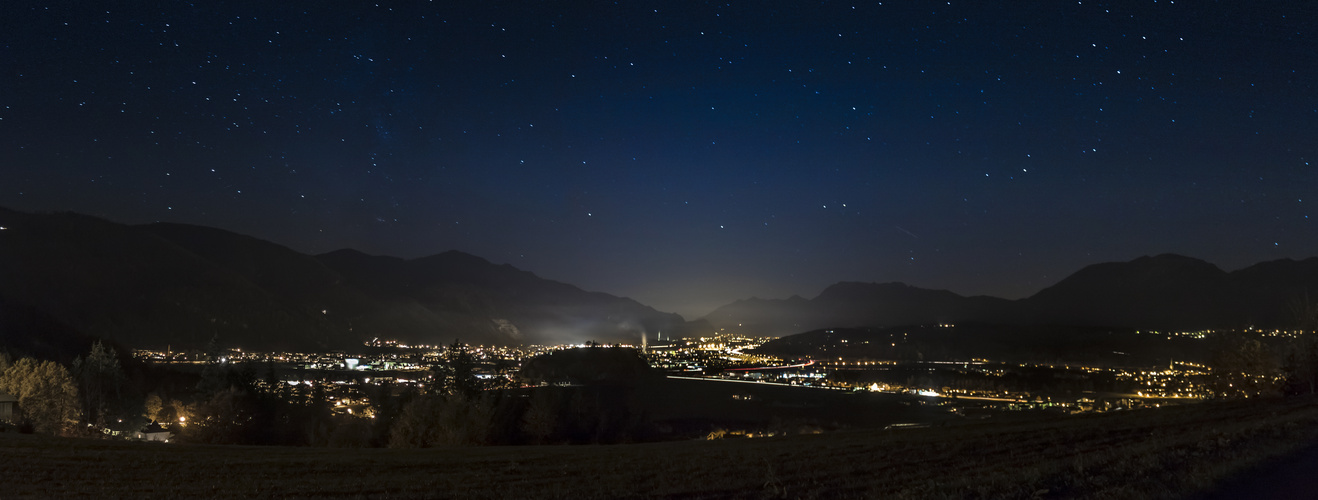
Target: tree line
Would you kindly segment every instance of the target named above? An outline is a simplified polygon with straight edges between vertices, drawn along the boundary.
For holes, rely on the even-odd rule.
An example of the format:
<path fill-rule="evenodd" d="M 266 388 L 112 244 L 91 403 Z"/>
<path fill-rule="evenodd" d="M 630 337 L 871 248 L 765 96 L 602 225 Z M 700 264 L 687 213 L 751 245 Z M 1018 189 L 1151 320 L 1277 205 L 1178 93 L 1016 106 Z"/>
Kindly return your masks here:
<path fill-rule="evenodd" d="M 77 357 L 69 368 L 53 361 L 24 357 L 15 360 L 7 352 L 0 352 L 0 391 L 15 396 L 18 404 L 13 423 L 21 430 L 63 435 L 85 434 L 85 429 L 78 424 L 87 424 L 87 428 L 103 426 L 108 420 L 132 413 L 135 408 L 124 399 L 124 372 L 114 350 L 96 341 L 87 355 Z"/>
<path fill-rule="evenodd" d="M 369 417 L 335 414 L 328 394 L 331 382 L 311 374 L 308 382 L 292 385 L 283 382 L 272 365 L 212 362 L 195 374 L 154 367 L 130 359 L 122 362 L 114 350 L 99 342 L 68 366 L 27 357 L 16 360 L 0 352 L 0 390 L 18 397 L 18 410 L 14 424 L 20 431 L 83 437 L 127 436 L 153 422 L 171 431 L 176 442 L 351 447 L 394 447 L 403 448 L 513 444 L 610 443 L 652 439 L 652 426 L 637 384 L 617 382 L 566 387 L 492 388 L 476 376 L 476 363 L 467 347 L 455 341 L 442 362 L 430 366 L 423 389 L 390 383 L 360 385 L 370 406 Z"/>

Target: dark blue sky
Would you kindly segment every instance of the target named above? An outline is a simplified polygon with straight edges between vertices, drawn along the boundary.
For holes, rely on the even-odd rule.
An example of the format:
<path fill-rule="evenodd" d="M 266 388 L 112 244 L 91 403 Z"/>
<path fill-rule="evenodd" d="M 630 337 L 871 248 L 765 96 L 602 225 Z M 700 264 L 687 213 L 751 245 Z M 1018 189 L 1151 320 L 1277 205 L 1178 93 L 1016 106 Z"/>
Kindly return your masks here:
<path fill-rule="evenodd" d="M 1015 298 L 1031 294 L 1087 264 L 1169 251 L 1202 258 L 1230 270 L 1268 259 L 1318 256 L 1318 238 L 1308 209 L 1318 198 L 1318 6 L 1309 1 L 807 2 L 403 2 L 399 5 L 345 2 L 6 2 L 0 33 L 0 203 L 19 210 L 73 210 L 128 223 L 171 221 L 217 226 L 314 253 L 345 247 L 411 258 L 455 248 L 589 289 L 632 297 L 663 310 L 696 316 L 737 298 L 812 296 L 835 281 L 903 281 L 917 286 Z"/>

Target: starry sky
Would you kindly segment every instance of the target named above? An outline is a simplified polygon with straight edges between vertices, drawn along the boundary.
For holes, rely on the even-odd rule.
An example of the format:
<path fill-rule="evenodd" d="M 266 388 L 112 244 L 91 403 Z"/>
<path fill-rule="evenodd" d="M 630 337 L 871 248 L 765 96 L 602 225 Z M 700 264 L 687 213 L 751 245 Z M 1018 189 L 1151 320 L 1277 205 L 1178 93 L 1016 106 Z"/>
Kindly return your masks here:
<path fill-rule="evenodd" d="M 12 0 L 0 18 L 0 206 L 27 211 L 76 211 L 127 223 L 166 221 L 216 226 L 316 254 L 340 248 L 411 258 L 457 249 L 592 290 L 624 296 L 693 318 L 741 297 L 813 296 L 836 281 L 897 281 L 969 295 L 1028 296 L 1088 264 L 1170 252 L 1202 258 L 1231 271 L 1264 260 L 1318 256 L 1313 206 L 1318 197 L 1318 5 L 1311 1 L 1084 1 L 430 2 L 59 2 Z"/>

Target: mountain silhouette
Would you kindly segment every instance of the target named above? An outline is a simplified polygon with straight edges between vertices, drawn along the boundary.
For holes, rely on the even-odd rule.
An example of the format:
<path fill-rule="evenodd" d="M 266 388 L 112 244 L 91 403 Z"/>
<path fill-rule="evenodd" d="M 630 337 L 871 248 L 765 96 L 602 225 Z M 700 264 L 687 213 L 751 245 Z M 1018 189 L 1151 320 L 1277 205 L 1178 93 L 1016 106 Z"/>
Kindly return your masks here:
<path fill-rule="evenodd" d="M 1294 328 L 1299 324 L 1292 307 L 1307 300 L 1309 290 L 1314 290 L 1313 300 L 1318 300 L 1318 257 L 1299 261 L 1287 259 L 1261 263 L 1229 273 L 1203 260 L 1172 254 L 1140 257 L 1130 261 L 1093 264 L 1030 297 L 1013 301 L 986 296 L 964 297 L 945 290 L 929 290 L 898 283 L 837 283 L 810 300 L 799 297 L 778 300 L 746 299 L 718 308 L 704 318 L 714 327 L 759 335 L 778 336 L 826 328 L 871 327 L 968 322 L 1023 325 L 1054 324 L 1093 327 L 1190 330 L 1254 326 L 1262 328 Z"/>
<path fill-rule="evenodd" d="M 74 213 L 29 214 L 0 208 L 0 313 L 0 339 L 58 334 L 110 339 L 131 347 L 200 348 L 215 337 L 222 346 L 269 350 L 320 350 L 349 348 L 378 337 L 413 343 L 446 344 L 455 339 L 482 344 L 636 341 L 646 331 L 682 332 L 686 322 L 676 314 L 662 313 L 629 299 L 587 291 L 456 251 L 411 260 L 371 256 L 347 249 L 313 257 L 270 242 L 214 228 L 180 224 L 125 225 Z"/>
<path fill-rule="evenodd" d="M 1318 258 L 1270 261 L 1229 272 L 1199 259 L 1169 254 L 1090 265 L 1028 298 L 1012 300 L 983 296 L 969 297 L 897 283 L 839 282 L 813 298 L 741 299 L 692 322 L 623 297 L 589 291 L 465 253 L 450 251 L 415 259 L 375 256 L 348 249 L 312 256 L 263 240 L 210 227 L 167 223 L 126 225 L 74 213 L 29 213 L 0 209 L 0 342 L 28 350 L 48 349 L 66 338 L 81 344 L 98 337 L 131 347 L 201 348 L 214 338 L 223 346 L 268 350 L 319 350 L 351 348 L 375 338 L 439 345 L 458 339 L 474 344 L 553 344 L 591 341 L 635 343 L 643 333 L 677 336 L 723 330 L 759 335 L 780 336 L 828 328 L 875 328 L 972 322 L 1005 325 L 1070 325 L 1080 327 L 1152 329 L 1292 328 L 1307 320 L 1295 315 L 1318 299 Z"/>

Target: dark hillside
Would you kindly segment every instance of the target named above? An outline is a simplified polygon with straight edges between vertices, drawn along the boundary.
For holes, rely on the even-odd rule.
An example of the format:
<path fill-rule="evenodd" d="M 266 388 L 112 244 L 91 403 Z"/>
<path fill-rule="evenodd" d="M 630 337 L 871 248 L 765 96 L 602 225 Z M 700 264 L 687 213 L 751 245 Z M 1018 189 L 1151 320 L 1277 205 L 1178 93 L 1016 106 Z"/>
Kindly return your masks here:
<path fill-rule="evenodd" d="M 787 299 L 745 299 L 719 308 L 703 318 L 715 327 L 753 335 L 783 336 L 813 329 L 833 327 L 881 327 L 914 324 L 954 323 L 960 321 L 1014 321 L 1020 318 L 1012 301 L 991 297 L 964 297 L 945 290 L 929 290 L 898 283 L 876 283 L 840 282 L 828 287 L 816 297 L 808 300 L 795 295 Z"/>
<path fill-rule="evenodd" d="M 930 323 L 949 323 L 989 318 L 995 312 L 1004 312 L 1012 305 L 1009 301 L 988 297 L 964 297 L 945 290 L 929 290 L 898 283 L 874 284 L 870 283 L 842 282 L 826 288 L 819 296 L 812 300 L 825 318 L 834 318 L 837 326 L 889 326 Z"/>
<path fill-rule="evenodd" d="M 351 348 L 375 337 L 415 343 L 444 344 L 458 338 L 477 344 L 637 341 L 642 332 L 681 333 L 686 325 L 680 316 L 658 312 L 634 301 L 539 278 L 533 274 L 456 251 L 413 260 L 371 256 L 348 250 L 312 257 L 269 242 L 209 227 L 163 223 L 129 226 L 78 214 L 30 214 L 0 209 L 0 300 L 11 310 L 32 312 L 6 324 L 51 325 L 91 338 L 107 338 L 134 347 L 200 348 L 216 337 L 221 346 L 263 350 L 325 350 Z"/>
<path fill-rule="evenodd" d="M 714 328 L 737 328 L 739 332 L 747 332 L 753 335 L 773 336 L 791 334 L 818 327 L 816 314 L 810 301 L 799 296 L 794 295 L 786 299 L 762 299 L 755 297 L 740 300 L 720 307 L 702 318 Z"/>
<path fill-rule="evenodd" d="M 1231 290 L 1237 291 L 1240 305 L 1249 313 L 1243 318 L 1247 323 L 1265 326 L 1299 327 L 1303 320 L 1294 308 L 1304 302 L 1318 303 L 1318 258 L 1311 257 L 1300 261 L 1285 259 L 1259 263 L 1231 273 L 1228 279 L 1228 285 Z"/>
<path fill-rule="evenodd" d="M 465 326 L 464 340 L 474 341 L 473 335 L 489 343 L 535 343 L 546 344 L 592 340 L 603 342 L 637 342 L 643 332 L 663 331 L 677 334 L 685 330 L 685 321 L 678 315 L 658 312 L 633 300 L 596 292 L 588 292 L 571 285 L 541 278 L 508 265 L 497 265 L 473 255 L 452 251 L 412 260 L 366 255 L 352 250 L 341 250 L 317 256 L 323 263 L 341 274 L 351 286 L 380 296 L 391 305 L 386 314 L 375 317 L 375 321 L 384 321 L 395 315 L 432 318 L 435 323 L 456 322 Z M 368 316 L 361 319 L 369 325 L 373 320 Z"/>
<path fill-rule="evenodd" d="M 794 296 L 783 300 L 748 299 L 723 306 L 704 318 L 714 327 L 755 335 L 781 336 L 823 328 L 846 327 L 887 327 L 907 324 L 984 323 L 1027 325 L 1068 325 L 1117 328 L 1187 330 L 1242 328 L 1248 326 L 1285 329 L 1299 327 L 1292 307 L 1311 291 L 1309 302 L 1318 302 L 1318 258 L 1266 262 L 1228 273 L 1205 261 L 1177 255 L 1167 254 L 1088 266 L 1028 298 L 1012 301 L 991 297 L 964 297 L 947 291 L 922 289 L 899 283 L 870 283 L 840 282 L 829 287 L 812 300 Z"/>
<path fill-rule="evenodd" d="M 623 348 L 590 347 L 555 351 L 529 360 L 523 364 L 519 377 L 529 384 L 551 383 L 594 384 L 614 385 L 619 384 L 633 384 L 655 378 L 660 375 L 650 368 L 649 364 L 635 349 Z"/>
<path fill-rule="evenodd" d="M 748 499 L 757 498 L 1182 498 L 1213 490 L 1219 482 L 1318 441 L 1318 407 L 1306 400 L 1258 401 L 1252 400 L 1022 422 L 979 423 L 926 429 L 854 431 L 778 438 L 733 439 L 602 446 L 519 446 L 412 450 L 213 446 L 84 440 L 0 433 L 0 470 L 25 480 L 6 482 L 4 498 L 368 498 L 579 499 L 652 498 Z"/>
<path fill-rule="evenodd" d="M 45 314 L 26 305 L 16 304 L 0 298 L 0 353 L 6 353 L 16 358 L 27 356 L 69 364 L 77 357 L 85 354 L 94 341 L 72 328 Z"/>
<path fill-rule="evenodd" d="M 341 331 L 331 324 L 303 310 L 289 308 L 279 296 L 252 281 L 147 230 L 75 214 L 26 214 L 0 210 L 0 224 L 8 228 L 0 234 L 0 298 L 42 313 L 83 334 L 111 339 L 126 345 L 149 346 L 169 344 L 202 346 L 213 336 L 268 348 L 300 346 L 333 346 L 333 334 Z"/>
<path fill-rule="evenodd" d="M 249 281 L 280 296 L 296 301 L 324 295 L 343 285 L 342 278 L 315 258 L 267 241 L 219 229 L 202 226 L 166 223 L 137 226 L 165 239 L 221 268 L 244 277 Z"/>
<path fill-rule="evenodd" d="M 1175 255 L 1166 254 L 1153 257 L 1141 257 L 1128 262 L 1095 264 L 1084 268 L 1059 282 L 1022 301 L 1036 321 L 1139 328 L 1167 328 L 1190 329 L 1221 327 L 1238 322 L 1233 312 L 1240 310 L 1239 303 L 1232 298 L 1227 287 L 1228 274 L 1215 266 L 1201 260 Z"/>
<path fill-rule="evenodd" d="M 476 344 L 550 344 L 592 341 L 634 343 L 644 334 L 664 333 L 670 337 L 721 330 L 753 335 L 778 336 L 835 327 L 883 328 L 909 324 L 982 323 L 1024 325 L 1068 324 L 1121 329 L 1292 328 L 1298 325 L 1293 309 L 1313 289 L 1310 305 L 1318 299 L 1318 259 L 1272 261 L 1229 273 L 1196 259 L 1169 254 L 1090 266 L 1031 297 L 1015 301 L 986 297 L 964 297 L 945 290 L 929 290 L 898 283 L 837 282 L 812 299 L 748 299 L 721 307 L 702 320 L 688 323 L 676 314 L 662 313 L 628 298 L 588 291 L 454 250 L 413 260 L 368 255 L 347 249 L 312 257 L 269 242 L 208 227 L 163 223 L 129 226 L 73 213 L 33 214 L 0 210 L 0 299 L 19 323 L 111 340 L 130 346 L 202 347 L 213 337 L 223 345 L 265 350 L 319 350 L 351 348 L 375 337 L 412 343 L 445 344 L 457 338 Z"/>

